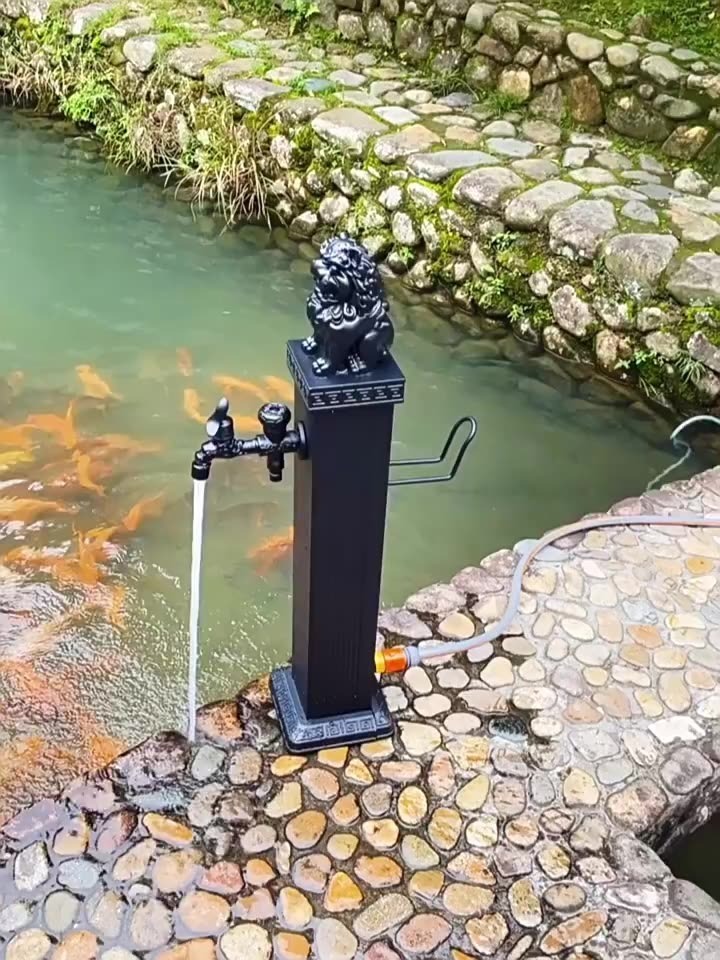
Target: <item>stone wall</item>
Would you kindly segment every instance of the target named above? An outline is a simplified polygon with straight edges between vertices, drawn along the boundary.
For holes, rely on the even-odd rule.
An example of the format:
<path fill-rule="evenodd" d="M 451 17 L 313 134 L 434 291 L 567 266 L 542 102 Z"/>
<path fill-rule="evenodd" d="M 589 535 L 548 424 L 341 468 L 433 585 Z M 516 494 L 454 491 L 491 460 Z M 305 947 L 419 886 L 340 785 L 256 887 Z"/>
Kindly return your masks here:
<path fill-rule="evenodd" d="M 508 77 L 530 78 L 542 62 L 559 71 L 571 53 L 540 54 L 532 69 L 516 60 L 528 57 L 530 23 L 516 6 L 486 15 L 487 26 L 514 23 L 520 44 L 514 66 L 492 66 L 502 92 L 472 91 L 456 73 L 441 81 L 391 53 L 318 37 L 287 34 L 279 25 L 252 27 L 236 17 L 217 21 L 200 7 L 184 24 L 181 43 L 152 12 L 138 5 L 132 17 L 109 0 L 54 13 L 52 37 L 61 36 L 64 17 L 74 56 L 85 48 L 92 56 L 77 79 L 52 61 L 41 26 L 17 20 L 16 0 L 0 0 L 0 94 L 44 97 L 50 110 L 81 104 L 86 128 L 94 123 L 100 138 L 119 129 L 143 149 L 141 162 L 177 173 L 178 195 L 219 217 L 263 209 L 279 224 L 275 238 L 291 252 L 311 259 L 327 237 L 343 229 L 364 243 L 400 302 L 412 328 L 419 299 L 433 312 L 434 335 L 451 346 L 467 339 L 469 356 L 488 357 L 487 341 L 513 333 L 525 351 L 547 351 L 581 385 L 599 368 L 615 396 L 638 386 L 658 404 L 676 410 L 717 410 L 720 403 L 720 171 L 707 161 L 719 134 L 710 134 L 709 118 L 717 119 L 720 75 L 709 63 L 704 74 L 692 66 L 704 89 L 703 154 L 686 161 L 667 154 L 684 139 L 676 130 L 661 143 L 631 150 L 609 123 L 599 127 L 577 123 L 563 112 L 565 101 L 587 110 L 594 94 L 578 94 L 585 83 L 600 91 L 597 69 L 547 83 L 529 105 L 501 95 Z M 214 199 L 204 170 L 211 140 L 218 154 L 234 143 L 252 143 L 252 155 L 237 177 L 241 196 Z M 554 30 L 576 54 L 596 42 L 593 38 L 577 40 L 553 18 L 545 18 L 541 32 Z M 563 102 L 561 115 L 543 107 L 542 97 L 557 95 Z M 493 47 L 510 42 L 486 32 L 477 42 Z M 661 54 L 649 53 L 651 70 L 659 69 Z M 444 38 L 445 54 L 454 57 L 459 49 Z M 106 102 L 113 103 L 113 117 L 101 114 Z M 260 183 L 264 202 L 253 202 Z M 640 70 L 648 68 L 647 57 L 638 58 Z"/>
<path fill-rule="evenodd" d="M 464 0 L 336 0 L 340 33 L 355 40 L 366 39 L 375 47 L 394 49 L 404 60 L 439 74 L 461 72 L 468 85 L 476 91 L 494 89 L 520 103 L 529 103 L 530 113 L 557 121 L 566 116 L 584 125 L 597 126 L 604 122 L 621 135 L 662 144 L 662 151 L 670 157 L 720 156 L 720 64 L 686 48 L 678 48 L 637 35 L 626 37 L 617 30 L 591 30 L 587 25 L 561 21 L 558 13 L 519 2 L 498 3 Z"/>

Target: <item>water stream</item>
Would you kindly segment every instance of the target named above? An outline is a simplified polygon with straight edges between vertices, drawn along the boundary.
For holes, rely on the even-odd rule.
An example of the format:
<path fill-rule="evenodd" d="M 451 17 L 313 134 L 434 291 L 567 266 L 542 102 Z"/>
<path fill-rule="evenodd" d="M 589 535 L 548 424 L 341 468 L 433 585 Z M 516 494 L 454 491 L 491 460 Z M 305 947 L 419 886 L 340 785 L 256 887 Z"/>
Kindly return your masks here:
<path fill-rule="evenodd" d="M 4 265 L 0 331 L 0 497 L 32 502 L 0 512 L 0 813 L 45 789 L 92 758 L 98 760 L 157 729 L 187 727 L 188 683 L 200 703 L 228 695 L 288 655 L 292 462 L 282 484 L 269 484 L 259 458 L 216 464 L 207 490 L 202 599 L 202 642 L 197 652 L 197 604 L 192 605 L 193 639 L 188 652 L 190 531 L 198 542 L 202 514 L 188 483 L 191 457 L 204 438 L 203 421 L 228 388 L 238 437 L 257 433 L 256 412 L 263 399 L 289 400 L 284 341 L 305 335 L 304 302 L 310 288 L 308 263 L 272 247 L 265 231 L 255 228 L 226 233 L 216 220 L 192 213 L 153 183 L 106 167 L 87 142 L 0 111 L 0 261 Z M 424 584 L 446 579 L 490 552 L 637 493 L 677 457 L 667 439 L 672 426 L 641 407 L 594 402 L 546 358 L 509 360 L 503 342 L 445 343 L 448 328 L 422 308 L 395 303 L 398 332 L 394 353 L 408 378 L 408 400 L 397 412 L 393 458 L 435 455 L 454 420 L 469 413 L 478 419 L 479 433 L 456 480 L 437 487 L 395 488 L 390 498 L 383 584 L 384 603 L 395 604 Z M 686 476 L 702 465 L 694 456 L 683 467 Z M 192 558 L 193 577 L 199 573 L 199 548 Z M 37 499 L 54 504 L 37 515 Z"/>
<path fill-rule="evenodd" d="M 202 559 L 206 481 L 193 480 L 192 536 L 191 551 L 188 669 L 187 704 L 188 715 L 187 728 L 187 736 L 192 743 L 195 739 L 197 700 L 197 674 L 199 651 L 199 632 L 201 593 Z"/>

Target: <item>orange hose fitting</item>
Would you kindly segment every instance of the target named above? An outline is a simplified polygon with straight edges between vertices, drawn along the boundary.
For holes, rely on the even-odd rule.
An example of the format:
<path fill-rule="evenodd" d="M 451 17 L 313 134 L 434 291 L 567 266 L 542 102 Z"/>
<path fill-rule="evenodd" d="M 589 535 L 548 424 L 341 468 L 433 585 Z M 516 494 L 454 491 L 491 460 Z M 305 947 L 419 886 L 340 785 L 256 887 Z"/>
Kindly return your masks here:
<path fill-rule="evenodd" d="M 408 659 L 405 647 L 394 647 L 383 650 L 376 651 L 375 656 L 375 664 L 376 672 L 380 674 L 402 672 L 408 668 Z"/>

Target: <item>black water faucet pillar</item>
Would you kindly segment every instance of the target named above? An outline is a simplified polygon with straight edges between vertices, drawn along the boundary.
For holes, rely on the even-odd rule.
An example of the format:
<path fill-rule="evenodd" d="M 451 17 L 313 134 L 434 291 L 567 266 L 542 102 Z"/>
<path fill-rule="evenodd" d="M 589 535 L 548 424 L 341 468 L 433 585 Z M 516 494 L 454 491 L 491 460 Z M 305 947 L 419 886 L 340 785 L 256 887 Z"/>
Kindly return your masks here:
<path fill-rule="evenodd" d="M 390 715 L 375 677 L 374 668 L 394 407 L 404 399 L 405 377 L 388 352 L 394 334 L 377 268 L 362 247 L 343 236 L 327 242 L 313 268 L 315 287 L 307 306 L 314 334 L 306 340 L 288 343 L 288 363 L 295 382 L 295 420 L 304 424 L 308 456 L 295 464 L 292 652 L 290 665 L 273 671 L 270 686 L 287 747 L 297 752 L 385 737 L 393 730 Z"/>
<path fill-rule="evenodd" d="M 291 411 L 281 403 L 266 403 L 257 414 L 263 432 L 250 439 L 236 439 L 227 401 L 222 399 L 207 423 L 207 439 L 195 454 L 190 472 L 195 481 L 207 481 L 213 461 L 257 454 L 266 459 L 270 481 L 281 481 L 287 454 L 295 454 L 292 653 L 290 665 L 271 672 L 271 692 L 288 749 L 298 752 L 367 741 L 391 734 L 392 721 L 374 671 L 388 486 L 451 481 L 478 428 L 473 417 L 463 417 L 454 424 L 439 457 L 390 462 L 394 407 L 404 401 L 405 377 L 389 353 L 394 333 L 379 271 L 365 249 L 344 235 L 325 242 L 312 268 L 315 284 L 306 309 L 314 332 L 305 340 L 288 342 L 288 363 L 295 382 L 295 425 L 290 429 Z M 444 463 L 457 432 L 466 423 L 470 429 L 448 474 L 389 480 L 389 467 Z"/>

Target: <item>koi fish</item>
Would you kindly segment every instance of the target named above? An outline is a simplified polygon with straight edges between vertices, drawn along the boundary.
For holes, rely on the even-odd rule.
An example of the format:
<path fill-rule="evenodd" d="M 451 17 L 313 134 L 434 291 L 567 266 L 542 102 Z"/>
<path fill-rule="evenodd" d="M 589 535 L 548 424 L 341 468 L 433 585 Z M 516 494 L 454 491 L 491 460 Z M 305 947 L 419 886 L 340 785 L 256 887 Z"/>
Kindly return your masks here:
<path fill-rule="evenodd" d="M 24 498 L 0 497 L 0 521 L 18 521 L 31 523 L 39 517 L 51 513 L 69 514 L 76 512 L 76 508 L 56 501 L 44 501 Z"/>
<path fill-rule="evenodd" d="M 29 424 L 13 425 L 3 424 L 0 420 L 0 446 L 8 446 L 25 450 L 29 450 L 32 444 L 28 436 L 34 428 Z"/>
<path fill-rule="evenodd" d="M 25 376 L 24 372 L 20 370 L 13 371 L 7 376 L 6 381 L 13 395 L 17 395 L 20 391 L 21 386 L 24 380 Z"/>
<path fill-rule="evenodd" d="M 291 525 L 286 532 L 268 538 L 249 551 L 248 558 L 254 563 L 256 571 L 261 575 L 267 574 L 284 560 L 290 556 L 294 537 L 294 529 Z"/>
<path fill-rule="evenodd" d="M 192 355 L 188 349 L 184 347 L 179 347 L 176 351 L 178 371 L 185 377 L 189 377 L 192 376 L 194 368 Z"/>
<path fill-rule="evenodd" d="M 27 421 L 29 426 L 33 428 L 49 434 L 56 438 L 65 448 L 71 450 L 78 446 L 78 436 L 75 429 L 74 420 L 74 401 L 71 401 L 64 418 L 53 414 L 37 414 L 29 416 Z"/>
<path fill-rule="evenodd" d="M 268 402 L 269 398 L 265 391 L 258 385 L 250 381 L 243 380 L 227 375 L 217 375 L 212 378 L 214 383 L 219 386 L 224 393 L 241 392 L 253 396 L 262 403 Z"/>
<path fill-rule="evenodd" d="M 85 396 L 100 400 L 113 399 L 118 400 L 122 398 L 113 392 L 108 383 L 91 367 L 87 364 L 81 364 L 76 366 L 76 372 L 85 392 Z"/>
<path fill-rule="evenodd" d="M 32 454 L 26 450 L 19 449 L 17 450 L 11 450 L 5 453 L 0 453 L 0 472 L 5 472 L 20 464 L 33 462 L 34 458 Z"/>
<path fill-rule="evenodd" d="M 122 520 L 120 526 L 125 530 L 129 532 L 135 532 L 139 527 L 142 522 L 146 519 L 157 516 L 161 513 L 164 506 L 164 493 L 153 497 L 144 498 L 134 505 Z"/>
<path fill-rule="evenodd" d="M 242 417 L 233 418 L 235 427 L 242 432 L 248 432 L 254 434 L 258 434 L 260 431 L 260 424 L 257 418 L 246 416 L 240 416 Z"/>
<path fill-rule="evenodd" d="M 90 458 L 87 454 L 81 454 L 76 450 L 73 454 L 73 459 L 76 464 L 77 476 L 80 486 L 93 492 L 100 496 L 104 495 L 105 489 L 93 480 L 91 474 L 92 462 Z"/>
<path fill-rule="evenodd" d="M 267 385 L 269 390 L 277 394 L 280 400 L 286 403 L 292 403 L 294 400 L 294 387 L 292 383 L 284 378 L 273 376 L 266 376 L 262 379 Z"/>
<path fill-rule="evenodd" d="M 207 418 L 200 413 L 199 407 L 201 402 L 197 391 L 191 388 L 184 389 L 184 402 L 183 404 L 185 413 L 194 421 L 205 425 Z"/>

